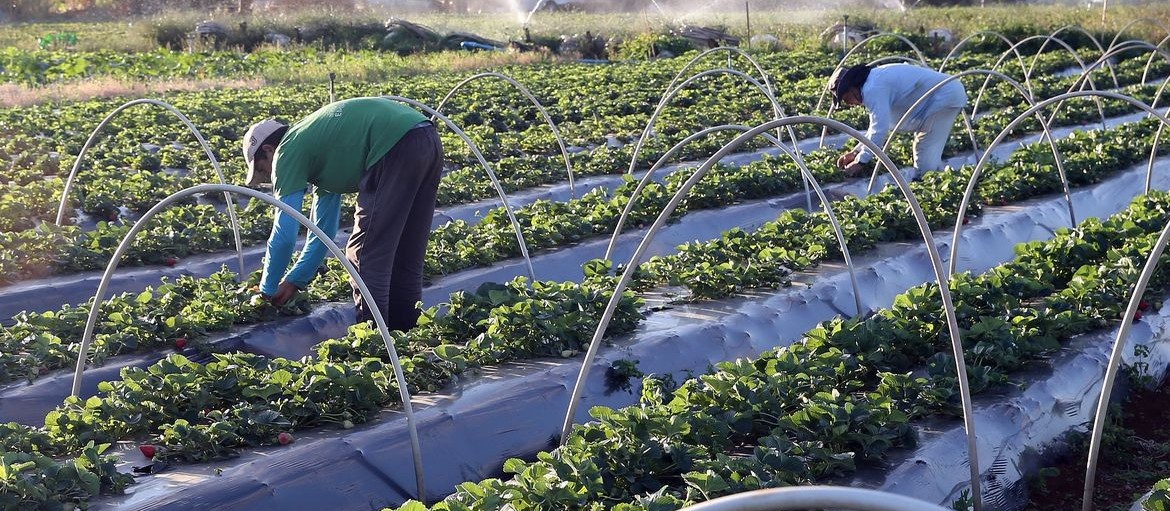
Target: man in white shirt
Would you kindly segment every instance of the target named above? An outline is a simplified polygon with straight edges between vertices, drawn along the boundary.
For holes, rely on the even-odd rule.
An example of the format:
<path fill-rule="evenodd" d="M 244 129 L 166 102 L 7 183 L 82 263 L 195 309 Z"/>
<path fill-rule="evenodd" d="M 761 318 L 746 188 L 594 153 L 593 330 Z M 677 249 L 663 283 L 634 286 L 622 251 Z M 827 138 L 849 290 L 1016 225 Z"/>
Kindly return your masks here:
<path fill-rule="evenodd" d="M 844 104 L 849 106 L 864 105 L 871 115 L 866 136 L 880 147 L 884 144 L 894 126 L 925 93 L 948 78 L 946 74 L 910 64 L 890 64 L 874 67 L 863 64 L 837 70 L 830 79 L 830 89 L 836 105 Z M 967 95 L 959 80 L 952 80 L 934 93 L 910 113 L 898 130 L 915 132 L 913 152 L 914 164 L 918 171 L 917 175 L 941 168 L 943 150 L 956 118 L 966 105 Z M 836 162 L 848 178 L 860 175 L 874 154 L 859 143 L 856 148 L 842 155 Z"/>

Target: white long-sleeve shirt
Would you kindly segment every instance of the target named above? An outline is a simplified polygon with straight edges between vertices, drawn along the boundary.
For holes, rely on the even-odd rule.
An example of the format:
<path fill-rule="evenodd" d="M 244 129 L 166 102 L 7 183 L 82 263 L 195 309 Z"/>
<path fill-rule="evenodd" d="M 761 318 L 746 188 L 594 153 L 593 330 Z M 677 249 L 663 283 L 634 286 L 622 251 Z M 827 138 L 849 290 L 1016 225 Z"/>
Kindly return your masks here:
<path fill-rule="evenodd" d="M 896 63 L 878 66 L 872 69 L 861 89 L 862 104 L 869 110 L 870 121 L 866 136 L 880 147 L 884 144 L 894 126 L 927 91 L 947 79 L 949 75 L 911 64 Z M 916 108 L 900 127 L 899 131 L 917 132 L 922 130 L 925 121 L 939 111 L 965 107 L 968 98 L 960 80 L 953 80 L 934 93 Z M 861 145 L 857 161 L 865 163 L 872 159 L 873 153 Z"/>

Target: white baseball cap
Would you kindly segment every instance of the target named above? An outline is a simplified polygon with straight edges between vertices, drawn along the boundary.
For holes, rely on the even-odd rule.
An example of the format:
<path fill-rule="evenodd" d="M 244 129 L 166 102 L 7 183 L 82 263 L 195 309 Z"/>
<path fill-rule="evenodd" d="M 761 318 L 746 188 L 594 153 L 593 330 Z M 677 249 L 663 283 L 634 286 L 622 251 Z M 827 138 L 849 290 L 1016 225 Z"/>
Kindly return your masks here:
<path fill-rule="evenodd" d="M 286 125 L 274 119 L 266 119 L 251 126 L 243 138 L 243 151 L 247 167 L 246 186 L 254 187 L 270 180 L 272 176 L 257 176 L 255 168 L 255 156 L 266 139 L 277 131 L 285 127 Z"/>

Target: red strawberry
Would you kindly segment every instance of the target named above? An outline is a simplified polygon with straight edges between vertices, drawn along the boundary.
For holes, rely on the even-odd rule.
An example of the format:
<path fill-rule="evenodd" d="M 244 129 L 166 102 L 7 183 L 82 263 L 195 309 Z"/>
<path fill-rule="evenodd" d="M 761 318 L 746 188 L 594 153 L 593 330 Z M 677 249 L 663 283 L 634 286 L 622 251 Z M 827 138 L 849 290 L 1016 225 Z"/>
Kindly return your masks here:
<path fill-rule="evenodd" d="M 285 432 L 281 432 L 278 436 L 278 440 L 281 445 L 286 445 L 291 443 L 294 441 L 294 437 L 289 433 Z"/>
<path fill-rule="evenodd" d="M 1149 303 L 1145 300 L 1141 300 L 1138 305 L 1139 310 L 1141 311 L 1145 311 L 1149 309 Z"/>
<path fill-rule="evenodd" d="M 185 337 L 180 337 L 175 340 L 174 344 L 177 350 L 184 350 L 187 345 L 188 339 Z"/>
<path fill-rule="evenodd" d="M 962 223 L 963 225 L 967 225 L 969 223 L 969 219 L 968 217 L 964 217 Z"/>
<path fill-rule="evenodd" d="M 1143 316 L 1143 312 L 1140 310 L 1136 311 L 1135 312 L 1134 317 L 1134 321 L 1140 321 Z"/>
<path fill-rule="evenodd" d="M 119 218 L 119 214 L 118 210 L 111 210 L 111 211 L 107 213 L 107 220 L 111 222 L 115 221 Z"/>
<path fill-rule="evenodd" d="M 169 256 L 164 260 L 164 264 L 169 267 L 172 267 L 176 265 L 179 260 L 175 257 L 173 256 Z"/>
<path fill-rule="evenodd" d="M 139 446 L 139 449 L 144 456 L 149 459 L 153 459 L 157 452 L 157 448 L 155 445 L 147 444 L 143 444 Z"/>

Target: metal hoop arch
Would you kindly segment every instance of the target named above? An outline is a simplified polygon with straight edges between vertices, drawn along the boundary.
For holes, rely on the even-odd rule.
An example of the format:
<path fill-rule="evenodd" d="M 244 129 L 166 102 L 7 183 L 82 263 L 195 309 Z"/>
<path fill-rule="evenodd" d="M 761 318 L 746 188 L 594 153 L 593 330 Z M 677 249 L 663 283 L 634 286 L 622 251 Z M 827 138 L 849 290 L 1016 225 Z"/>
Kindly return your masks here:
<path fill-rule="evenodd" d="M 846 53 L 835 67 L 830 76 L 838 70 L 843 67 L 848 58 L 855 52 L 873 40 L 883 37 L 893 37 L 898 39 L 907 44 L 914 52 L 917 56 L 919 62 L 925 63 L 927 59 L 918 47 L 907 38 L 898 34 L 889 32 L 881 32 L 870 36 L 856 44 Z M 813 112 L 819 112 L 829 91 L 830 84 L 826 82 Z M 831 115 L 831 111 L 826 115 Z"/>
<path fill-rule="evenodd" d="M 1161 47 L 1168 41 L 1170 41 L 1170 35 L 1161 40 L 1155 45 L 1143 40 L 1132 39 L 1121 42 L 1111 47 L 1098 58 L 1090 68 L 1094 69 L 1099 66 L 1098 62 L 1107 60 L 1107 59 L 1120 53 L 1138 49 L 1138 48 L 1148 50 L 1149 54 L 1147 61 L 1143 69 L 1143 74 L 1140 84 L 1144 86 L 1147 84 L 1150 67 L 1154 61 L 1154 57 L 1160 54 L 1165 58 L 1170 59 L 1164 51 L 1160 51 Z M 1121 88 L 1119 83 L 1116 88 Z M 1107 62 L 1111 67 L 1111 63 Z"/>
<path fill-rule="evenodd" d="M 1137 40 L 1128 40 L 1113 47 L 1087 68 L 1068 91 L 1083 90 L 1084 84 L 1080 79 L 1087 78 L 1090 73 L 1114 55 L 1123 52 L 1139 48 L 1150 50 L 1150 58 L 1147 62 L 1147 70 L 1155 55 L 1160 55 L 1170 63 L 1170 52 L 1161 48 L 1160 45 L 1154 45 L 1145 41 Z M 1165 129 L 1165 124 L 1160 124 L 1154 138 L 1148 163 L 1144 192 L 1149 192 L 1152 185 L 1152 173 L 1162 135 Z M 1155 108 L 1165 89 L 1168 81 L 1163 81 L 1159 87 L 1150 106 L 1151 109 Z M 1049 119 L 1053 120 L 1063 105 L 1063 101 L 1056 105 Z M 1104 128 L 1104 118 L 1101 124 Z M 1170 38 L 1168 35 L 1163 42 Z M 1143 75 L 1143 86 L 1145 77 Z"/>
<path fill-rule="evenodd" d="M 888 62 L 903 63 L 911 65 L 916 65 L 927 69 L 931 69 L 929 65 L 923 61 L 917 60 L 911 57 L 901 56 L 885 56 L 872 60 L 866 64 L 870 66 L 874 66 Z M 823 126 L 819 140 L 818 147 L 823 147 L 825 139 L 828 133 L 828 129 Z M 836 105 L 831 103 L 826 117 L 831 117 L 837 110 Z M 819 104 L 817 108 L 819 111 Z"/>
<path fill-rule="evenodd" d="M 1170 222 L 1163 229 L 1143 268 L 1127 306 L 1108 360 L 1092 428 L 1082 500 L 1082 511 L 1093 511 L 1092 500 L 1103 432 L 1109 409 L 1109 399 L 1111 395 L 1132 323 L 1128 318 L 1133 318 L 1138 310 L 1141 299 L 1164 251 L 1170 239 Z"/>
<path fill-rule="evenodd" d="M 677 143 L 656 161 L 641 179 L 631 194 L 630 200 L 623 209 L 606 249 L 604 259 L 610 259 L 616 244 L 617 237 L 619 236 L 627 218 L 632 211 L 634 202 L 652 178 L 654 173 L 687 144 L 709 134 L 721 131 L 734 130 L 745 131 L 751 128 L 741 125 L 720 125 L 713 127 L 706 128 L 690 135 Z M 775 147 L 779 148 L 787 154 L 793 154 L 778 139 L 770 135 L 762 135 L 766 139 L 773 143 Z M 806 190 L 810 195 L 807 201 L 809 210 L 811 210 L 811 191 Z M 802 160 L 799 165 L 804 165 Z"/>
<path fill-rule="evenodd" d="M 794 160 L 803 178 L 806 188 L 806 194 L 811 194 L 806 187 L 811 183 L 833 228 L 841 248 L 854 292 L 856 314 L 860 315 L 862 311 L 859 288 L 852 259 L 843 232 L 827 197 L 815 176 L 807 167 L 787 146 L 770 134 L 762 132 L 761 136 L 773 143 L 781 151 Z M 675 145 L 656 162 L 639 182 L 622 212 L 605 252 L 604 258 L 608 260 L 612 257 L 618 238 L 635 201 L 652 177 L 653 173 L 682 148 L 685 144 L 709 134 L 721 131 L 736 131 L 745 132 L 751 130 L 749 126 L 737 125 L 722 125 L 705 129 L 689 136 Z M 812 210 L 811 201 L 806 209 Z"/>
<path fill-rule="evenodd" d="M 1067 51 L 1068 51 L 1081 68 L 1083 75 L 1087 68 L 1086 64 L 1069 44 L 1061 39 L 1050 35 L 1042 36 L 1038 35 L 1025 38 L 1015 44 L 1012 48 L 1015 48 L 1032 41 L 1043 39 L 1047 42 L 1049 40 L 1054 40 Z M 977 111 L 987 86 L 990 82 L 990 76 L 985 79 L 983 86 L 982 85 L 975 101 L 973 111 Z M 1007 55 L 1005 51 L 990 70 L 998 71 Z M 1103 126 L 1105 122 L 1105 115 L 1099 99 L 1094 99 L 1095 103 L 1098 108 L 1101 120 Z M 1087 77 L 1089 86 L 1094 90 L 1098 90 L 1091 77 Z M 1029 81 L 1029 72 L 1025 70 L 1025 82 Z"/>
<path fill-rule="evenodd" d="M 729 59 L 733 56 L 743 56 L 758 71 L 763 79 L 763 82 L 769 91 L 775 93 L 775 89 L 768 74 L 753 56 L 736 47 L 722 46 L 718 46 L 704 51 L 690 60 L 674 77 L 666 89 L 668 91 L 672 90 L 677 83 L 685 74 L 689 69 L 705 57 L 712 54 L 725 51 L 729 53 L 728 57 Z M 727 68 L 732 69 L 729 63 Z"/>
<path fill-rule="evenodd" d="M 1147 83 L 1149 71 L 1154 59 L 1155 54 L 1151 52 L 1144 67 L 1143 72 L 1141 83 L 1143 86 Z M 1162 39 L 1154 46 L 1160 48 L 1167 43 L 1170 39 L 1170 35 L 1168 35 Z"/>
<path fill-rule="evenodd" d="M 465 79 L 452 88 L 435 109 L 437 113 L 441 111 L 447 102 L 464 86 L 473 81 L 488 78 L 497 78 L 512 85 L 536 107 L 550 128 L 557 142 L 565 163 L 571 195 L 576 198 L 574 176 L 569 156 L 563 139 L 558 128 L 545 108 L 531 92 L 528 88 L 509 76 L 496 72 L 484 72 Z"/>
<path fill-rule="evenodd" d="M 851 509 L 861 511 L 946 511 L 946 508 L 920 500 L 901 495 L 860 488 L 829 486 L 796 486 L 792 487 L 764 489 L 730 495 L 684 508 L 688 511 L 778 511 L 811 509 Z"/>
<path fill-rule="evenodd" d="M 1069 91 L 1083 89 L 1084 84 L 1081 80 L 1091 80 L 1089 73 L 1095 70 L 1103 64 L 1110 65 L 1108 59 L 1120 53 L 1138 49 L 1144 49 L 1149 51 L 1151 62 L 1154 55 L 1161 55 L 1170 63 L 1170 52 L 1161 48 L 1160 45 L 1170 38 L 1169 36 L 1157 45 L 1145 41 L 1135 40 L 1128 40 L 1112 48 L 1104 53 L 1095 61 L 1083 69 L 1081 74 L 1069 89 Z M 1142 85 L 1145 85 L 1145 76 L 1143 75 Z"/>
<path fill-rule="evenodd" d="M 963 197 L 956 218 L 956 223 L 952 238 L 950 258 L 950 272 L 954 272 L 956 267 L 960 237 L 962 229 L 962 221 L 977 183 L 990 158 L 991 151 L 1003 141 L 1007 134 L 1026 118 L 1054 103 L 1059 103 L 1072 98 L 1091 96 L 1095 96 L 1123 101 L 1132 105 L 1159 119 L 1163 125 L 1170 125 L 1170 120 L 1144 103 L 1129 96 L 1109 91 L 1093 91 L 1073 91 L 1040 101 L 1018 116 L 1003 129 L 981 157 L 974 169 Z"/>
<path fill-rule="evenodd" d="M 987 30 L 983 30 L 971 34 L 964 38 L 954 47 L 950 51 L 943 60 L 938 69 L 939 72 L 945 72 L 944 69 L 951 59 L 957 54 L 958 50 L 976 37 L 985 36 L 993 36 L 1004 42 L 1008 47 L 1008 51 L 1013 51 L 1019 60 L 1021 72 L 1027 73 L 1022 57 L 1010 39 L 1000 32 Z"/>
<path fill-rule="evenodd" d="M 845 133 L 870 149 L 890 172 L 909 204 L 924 241 L 938 284 L 950 335 L 964 412 L 964 424 L 967 437 L 972 493 L 976 511 L 982 510 L 977 442 L 964 354 L 946 272 L 932 237 L 930 227 L 907 181 L 886 154 L 862 133 L 839 121 L 817 116 L 794 116 L 773 120 L 757 126 L 725 145 L 708 159 L 682 186 L 656 219 L 631 258 L 617 284 L 592 339 L 570 397 L 560 439 L 563 445 L 571 431 L 581 391 L 608 325 L 639 261 L 653 239 L 677 206 L 695 184 L 720 160 L 745 142 L 766 131 L 795 124 L 818 124 Z"/>
<path fill-rule="evenodd" d="M 1006 75 L 997 71 L 977 69 L 965 71 L 949 77 L 930 89 L 910 107 L 907 112 L 897 123 L 891 133 L 895 133 L 911 112 L 915 110 L 927 98 L 943 87 L 947 83 L 968 75 L 982 74 L 1002 79 L 1020 93 L 1029 105 L 1036 105 L 1030 90 L 1026 90 L 1023 85 Z M 1044 138 L 1047 139 L 1055 160 L 1058 174 L 1061 180 L 1067 204 L 1070 220 L 1070 225 L 1075 226 L 1077 222 L 1074 209 L 1069 182 L 1063 166 L 1062 157 L 1051 133 L 1049 123 L 1041 114 L 1037 113 L 1035 117 L 1040 122 Z M 876 168 L 871 176 L 867 193 L 871 193 L 877 177 Z M 883 150 L 887 150 L 893 137 L 889 136 L 883 145 Z M 972 141 L 974 145 L 974 137 L 972 132 Z M 952 259 L 952 273 L 954 268 Z"/>
<path fill-rule="evenodd" d="M 1103 55 L 1106 53 L 1106 49 L 1099 42 L 1096 37 L 1080 26 L 1072 25 L 1066 25 L 1048 34 L 1053 37 L 1064 31 L 1071 31 L 1078 32 L 1088 37 Z M 1039 57 L 1052 39 L 1046 39 L 1041 45 L 1039 49 L 1033 57 L 1028 69 L 1029 76 L 1034 69 Z M 1120 87 L 1115 70 L 1111 62 L 1107 64 L 1110 71 L 1114 84 L 1115 88 Z"/>
<path fill-rule="evenodd" d="M 723 74 L 728 74 L 742 78 L 765 94 L 773 109 L 776 118 L 785 117 L 785 113 L 771 90 L 762 83 L 747 74 L 737 70 L 726 68 L 717 68 L 698 73 L 688 78 L 665 94 L 652 114 L 646 126 L 637 139 L 630 161 L 630 165 L 626 173 L 631 175 L 635 171 L 638 157 L 644 144 L 658 117 L 668 103 L 672 99 L 688 85 L 701 78 L 712 75 Z M 797 137 L 790 127 L 788 133 L 793 146 L 797 148 Z"/>
<path fill-rule="evenodd" d="M 109 262 L 96 291 L 80 345 L 72 388 L 72 396 L 78 396 L 89 347 L 92 340 L 102 301 L 114 272 L 117 268 L 121 257 L 149 219 L 182 198 L 196 194 L 213 192 L 236 193 L 260 200 L 274 206 L 307 228 L 323 241 L 331 254 L 338 259 L 356 284 L 361 294 L 367 302 L 372 303 L 372 295 L 355 268 L 342 251 L 322 230 L 300 212 L 268 194 L 241 186 L 225 184 L 202 184 L 178 191 L 159 202 L 144 214 L 141 221 L 135 223 L 122 239 Z M 390 357 L 395 376 L 399 384 L 399 392 L 407 419 L 412 444 L 418 499 L 425 499 L 424 477 L 420 445 L 408 388 L 396 350 L 381 312 L 376 307 L 371 311 Z"/>
<path fill-rule="evenodd" d="M 1119 53 L 1140 48 L 1150 52 L 1143 74 L 1142 85 L 1145 86 L 1146 74 L 1155 56 L 1160 55 L 1170 64 L 1170 52 L 1160 47 L 1170 40 L 1170 34 L 1156 45 L 1140 40 L 1128 40 L 1111 47 L 1109 51 L 1104 54 L 1083 73 L 1083 77 L 1099 66 L 1101 62 Z M 1150 156 L 1147 167 L 1147 172 L 1144 191 L 1148 193 L 1151 188 L 1153 168 L 1161 138 L 1166 128 L 1165 124 L 1160 124 L 1154 138 Z M 1163 94 L 1169 81 L 1164 79 L 1156 92 L 1150 107 L 1155 110 Z M 1083 85 L 1079 80 L 1070 88 L 1070 92 L 1080 84 L 1083 90 Z M 1052 116 L 1054 118 L 1062 103 L 1054 109 Z"/>
<path fill-rule="evenodd" d="M 1112 49 L 1117 43 L 1123 33 L 1135 25 L 1141 23 L 1149 24 L 1159 28 L 1169 36 L 1170 36 L 1170 26 L 1168 26 L 1156 18 L 1146 17 L 1138 17 L 1140 18 L 1131 19 L 1119 29 L 1109 44 L 1108 49 Z"/>
<path fill-rule="evenodd" d="M 904 63 L 930 69 L 930 67 L 926 62 L 909 57 L 901 56 L 885 56 L 872 60 L 866 64 L 870 66 L 876 66 L 886 62 Z M 819 143 L 818 147 L 823 147 L 825 138 L 828 133 L 828 127 L 822 127 Z M 837 110 L 836 105 L 831 103 L 826 117 L 831 117 Z"/>
<path fill-rule="evenodd" d="M 404 103 L 420 109 L 440 120 L 450 129 L 458 135 L 469 147 L 488 175 L 500 198 L 502 204 L 515 230 L 517 240 L 531 278 L 535 281 L 536 277 L 523 235 L 521 227 L 498 179 L 476 144 L 451 120 L 436 110 L 416 100 L 399 96 L 386 95 L 380 97 Z"/>
<path fill-rule="evenodd" d="M 187 117 L 175 107 L 164 101 L 146 98 L 130 100 L 112 111 L 95 127 L 81 149 L 66 180 L 55 221 L 56 226 L 61 226 L 64 219 L 65 210 L 72 187 L 85 155 L 92 146 L 101 130 L 112 121 L 114 117 L 129 107 L 140 104 L 146 104 L 158 106 L 174 114 L 189 130 L 195 137 L 208 157 L 221 184 L 227 184 L 219 163 L 209 145 L 201 133 Z M 229 193 L 225 193 L 226 209 L 230 220 L 237 252 L 237 259 L 239 272 L 242 276 L 245 272 L 239 222 L 236 214 L 234 200 Z"/>
<path fill-rule="evenodd" d="M 914 65 L 916 65 L 930 69 L 930 66 L 924 62 L 911 57 L 901 56 L 894 55 L 896 56 L 888 56 L 880 57 L 869 62 L 868 65 L 873 66 L 881 65 L 892 62 L 895 63 L 904 63 Z"/>

